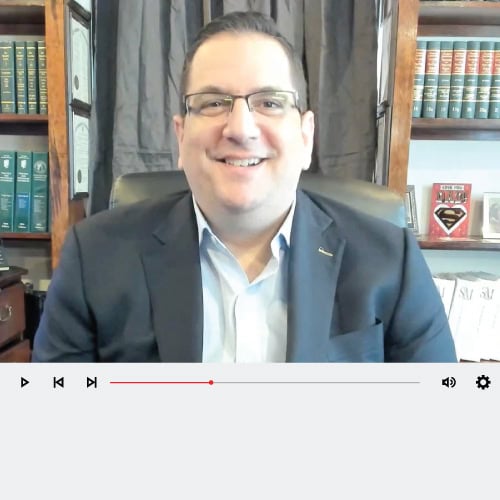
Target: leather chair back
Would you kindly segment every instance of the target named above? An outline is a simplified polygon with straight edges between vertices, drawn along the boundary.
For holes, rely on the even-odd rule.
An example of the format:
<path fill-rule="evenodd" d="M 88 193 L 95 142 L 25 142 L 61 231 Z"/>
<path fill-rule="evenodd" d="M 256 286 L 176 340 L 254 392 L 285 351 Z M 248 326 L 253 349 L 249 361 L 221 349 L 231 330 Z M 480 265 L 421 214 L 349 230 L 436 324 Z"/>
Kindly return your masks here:
<path fill-rule="evenodd" d="M 400 227 L 406 227 L 405 205 L 402 198 L 385 187 L 364 181 L 349 179 L 340 179 L 315 173 L 303 172 L 299 182 L 299 187 L 304 190 L 319 194 L 371 215 L 384 219 Z M 189 189 L 184 172 L 179 170 L 173 171 L 164 171 L 129 173 L 119 176 L 114 182 L 110 198 L 110 208 L 149 199 L 165 196 Z"/>

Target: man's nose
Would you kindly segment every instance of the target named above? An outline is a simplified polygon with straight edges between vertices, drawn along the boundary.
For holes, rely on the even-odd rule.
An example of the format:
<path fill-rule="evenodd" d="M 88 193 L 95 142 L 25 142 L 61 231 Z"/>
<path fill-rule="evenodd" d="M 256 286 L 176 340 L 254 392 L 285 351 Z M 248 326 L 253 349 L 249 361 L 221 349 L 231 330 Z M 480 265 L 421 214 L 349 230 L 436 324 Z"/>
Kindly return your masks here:
<path fill-rule="evenodd" d="M 255 113 L 249 110 L 247 102 L 244 98 L 238 98 L 234 100 L 232 110 L 228 114 L 226 124 L 223 131 L 223 137 L 242 143 L 246 141 L 258 138 L 260 135 L 260 130 L 256 122 Z"/>

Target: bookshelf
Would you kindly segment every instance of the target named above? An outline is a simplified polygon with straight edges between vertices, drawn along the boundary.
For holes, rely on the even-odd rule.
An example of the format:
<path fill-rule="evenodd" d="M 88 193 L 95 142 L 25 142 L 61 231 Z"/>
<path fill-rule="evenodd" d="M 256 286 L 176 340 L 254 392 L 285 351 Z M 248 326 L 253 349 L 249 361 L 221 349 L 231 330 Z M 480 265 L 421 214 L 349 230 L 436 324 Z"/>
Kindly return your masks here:
<path fill-rule="evenodd" d="M 415 60 L 416 42 L 418 36 L 454 37 L 496 37 L 500 39 L 500 3 L 484 1 L 429 1 L 405 0 L 399 2 L 397 18 L 398 27 L 396 43 L 393 106 L 388 174 L 388 187 L 404 195 L 408 181 L 408 168 L 410 157 L 410 141 L 500 141 L 500 119 L 428 119 L 411 117 Z M 425 235 L 418 237 L 421 248 L 435 250 L 475 250 L 500 251 L 500 240 L 485 239 L 479 236 L 472 236 L 462 239 L 432 239 Z M 490 191 L 500 191 L 500 187 L 493 183 Z M 478 178 L 471 177 L 470 182 L 474 185 Z M 451 180 L 436 178 L 435 182 Z M 482 184 L 488 184 L 483 177 Z"/>
<path fill-rule="evenodd" d="M 51 233 L 0 233 L 0 238 L 13 242 L 18 240 L 23 248 L 28 244 L 36 248 L 41 245 L 44 249 L 49 244 L 50 263 L 52 268 L 57 265 L 61 249 L 68 227 L 84 217 L 83 200 L 70 200 L 69 191 L 68 126 L 68 113 L 66 71 L 66 0 L 0 0 L 0 35 L 20 36 L 31 35 L 45 38 L 47 58 L 48 115 L 30 115 L 0 114 L 0 135 L 14 137 L 12 141 L 17 143 L 25 137 L 39 137 L 46 142 L 49 157 L 51 217 Z M 4 144 L 10 139 L 3 139 Z"/>

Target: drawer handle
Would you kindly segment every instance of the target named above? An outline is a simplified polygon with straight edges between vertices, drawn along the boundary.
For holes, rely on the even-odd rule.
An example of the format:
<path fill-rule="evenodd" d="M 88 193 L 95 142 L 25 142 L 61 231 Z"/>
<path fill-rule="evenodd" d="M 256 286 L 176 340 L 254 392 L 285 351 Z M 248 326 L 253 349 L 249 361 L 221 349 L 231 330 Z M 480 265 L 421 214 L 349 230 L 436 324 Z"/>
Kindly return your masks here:
<path fill-rule="evenodd" d="M 0 322 L 5 322 L 9 321 L 12 316 L 12 306 L 8 305 L 7 306 L 3 306 L 0 310 Z"/>

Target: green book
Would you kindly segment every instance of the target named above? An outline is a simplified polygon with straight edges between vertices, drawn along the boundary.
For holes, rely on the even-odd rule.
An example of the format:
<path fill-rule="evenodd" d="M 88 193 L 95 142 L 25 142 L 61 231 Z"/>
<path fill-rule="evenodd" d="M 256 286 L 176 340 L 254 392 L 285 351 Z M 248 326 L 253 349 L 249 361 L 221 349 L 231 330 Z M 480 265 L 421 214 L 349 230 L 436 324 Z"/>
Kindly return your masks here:
<path fill-rule="evenodd" d="M 438 81 L 437 91 L 436 114 L 436 118 L 448 118 L 451 76 L 453 53 L 453 41 L 442 41 L 440 48 L 440 57 Z"/>
<path fill-rule="evenodd" d="M 422 111 L 423 94 L 424 88 L 425 70 L 426 52 L 427 42 L 423 40 L 417 40 L 417 45 L 415 61 L 415 68 L 413 92 L 413 100 L 412 117 L 417 118 L 421 117 Z"/>
<path fill-rule="evenodd" d="M 38 66 L 38 79 L 39 101 L 39 114 L 48 114 L 47 82 L 47 76 L 46 53 L 46 48 L 45 41 L 43 40 L 37 42 Z"/>
<path fill-rule="evenodd" d="M 493 56 L 493 66 L 489 108 L 489 113 L 488 118 L 495 119 L 500 119 L 500 40 L 499 42 L 495 42 Z"/>
<path fill-rule="evenodd" d="M 28 114 L 27 81 L 26 52 L 26 42 L 16 41 L 15 44 L 15 65 L 16 87 L 16 110 L 18 114 Z"/>
<path fill-rule="evenodd" d="M 0 232 L 13 232 L 14 228 L 14 207 L 15 185 L 15 175 L 16 153 L 13 151 L 0 151 Z"/>
<path fill-rule="evenodd" d="M 425 118 L 435 118 L 436 114 L 437 91 L 439 71 L 440 47 L 441 41 L 428 41 L 427 45 L 424 83 L 423 98 L 423 105 L 422 116 Z"/>
<path fill-rule="evenodd" d="M 15 194 L 14 217 L 14 232 L 29 232 L 30 228 L 31 202 L 32 168 L 32 152 L 17 152 L 16 171 Z"/>
<path fill-rule="evenodd" d="M 14 41 L 0 41 L 0 107 L 2 113 L 16 113 L 16 94 L 15 71 L 15 60 Z"/>
<path fill-rule="evenodd" d="M 473 41 L 469 40 L 467 43 L 467 49 L 465 65 L 464 85 L 461 115 L 462 118 L 474 118 L 476 105 L 478 81 L 479 61 L 480 45 L 480 41 Z"/>
<path fill-rule="evenodd" d="M 493 61 L 494 41 L 482 41 L 480 44 L 478 79 L 477 98 L 476 103 L 475 118 L 488 118 L 493 65 Z"/>
<path fill-rule="evenodd" d="M 38 82 L 38 74 L 37 41 L 27 41 L 26 44 L 27 72 L 27 80 L 28 110 L 28 114 L 37 114 L 39 109 Z"/>
<path fill-rule="evenodd" d="M 31 219 L 30 232 L 48 232 L 48 215 L 49 193 L 49 181 L 48 152 L 32 152 L 32 159 L 33 166 L 32 175 L 32 186 L 31 197 L 32 201 L 31 212 Z"/>
<path fill-rule="evenodd" d="M 450 81 L 449 111 L 448 114 L 448 118 L 460 118 L 461 114 L 462 103 L 465 73 L 465 65 L 467 46 L 467 42 L 463 41 L 455 41 L 453 44 L 453 50 L 452 69 Z"/>

